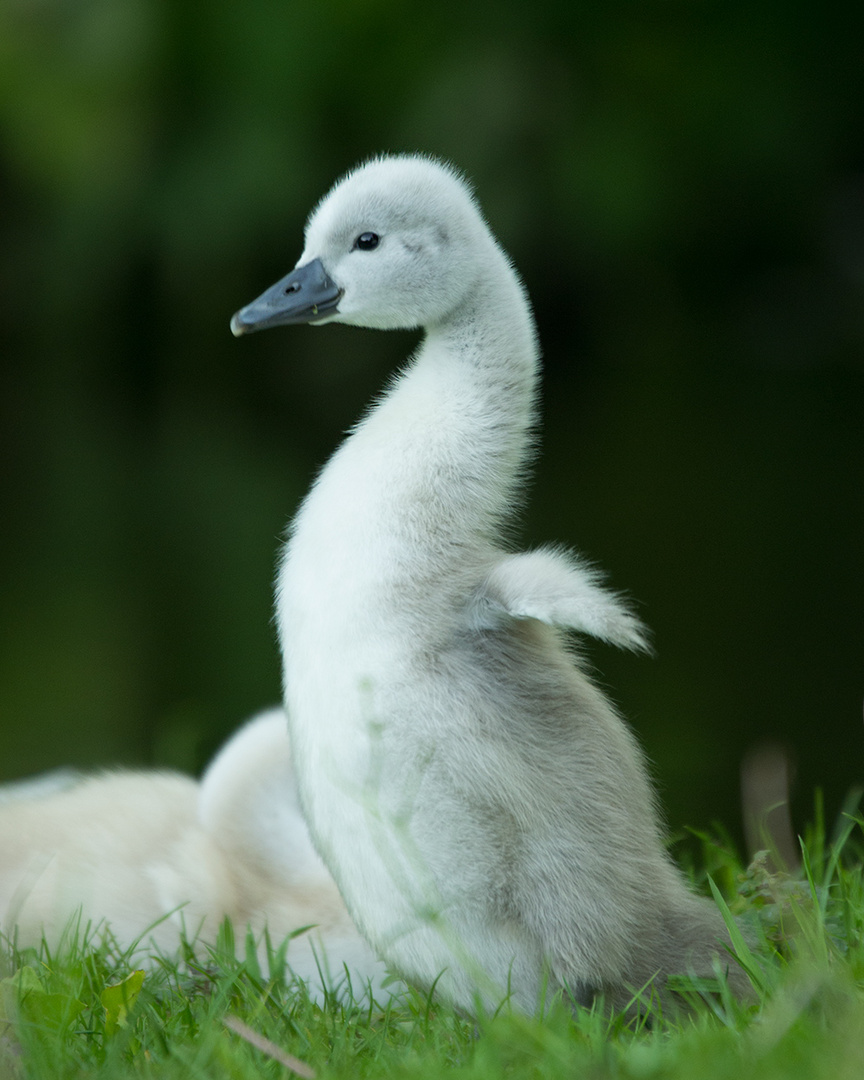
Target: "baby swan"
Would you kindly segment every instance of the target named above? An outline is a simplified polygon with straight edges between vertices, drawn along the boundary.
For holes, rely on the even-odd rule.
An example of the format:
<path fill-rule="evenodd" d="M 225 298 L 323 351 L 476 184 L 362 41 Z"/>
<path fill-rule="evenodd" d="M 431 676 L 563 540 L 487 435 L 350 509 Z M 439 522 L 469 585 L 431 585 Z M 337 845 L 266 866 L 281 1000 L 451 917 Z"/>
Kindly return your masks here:
<path fill-rule="evenodd" d="M 77 922 L 98 938 L 104 934 L 145 964 L 153 951 L 170 956 L 179 953 L 181 929 L 203 946 L 214 945 L 224 917 L 232 920 L 240 949 L 245 945 L 244 927 L 248 927 L 259 944 L 261 964 L 266 969 L 265 928 L 274 947 L 293 934 L 287 952 L 288 966 L 319 1002 L 327 990 L 338 993 L 346 989 L 346 968 L 354 996 L 361 997 L 370 982 L 377 997 L 388 975 L 354 926 L 332 879 L 311 844 L 294 789 L 286 720 L 282 709 L 272 709 L 247 722 L 220 751 L 199 782 L 175 772 L 119 771 L 67 781 L 52 774 L 47 784 L 14 785 L 0 806 L 0 932 L 22 946 L 38 946 L 43 936 L 54 951 Z"/>
<path fill-rule="evenodd" d="M 530 451 L 540 361 L 531 310 L 519 279 L 488 228 L 467 185 L 449 168 L 424 157 L 395 156 L 370 161 L 337 183 L 309 218 L 303 252 L 294 271 L 232 319 L 235 335 L 282 323 L 335 322 L 385 329 L 423 327 L 426 335 L 417 353 L 328 462 L 295 518 L 279 573 L 277 610 L 290 729 L 301 801 L 315 842 L 361 931 L 396 972 L 472 1011 L 478 996 L 494 1006 L 507 992 L 521 1009 L 534 1011 L 545 979 L 586 1003 L 599 991 L 617 1006 L 657 975 L 658 990 L 671 972 L 709 974 L 727 939 L 715 906 L 691 894 L 664 850 L 652 789 L 636 739 L 569 652 L 561 630 L 575 629 L 631 649 L 646 646 L 640 622 L 577 559 L 554 548 L 510 554 L 500 542 Z"/>

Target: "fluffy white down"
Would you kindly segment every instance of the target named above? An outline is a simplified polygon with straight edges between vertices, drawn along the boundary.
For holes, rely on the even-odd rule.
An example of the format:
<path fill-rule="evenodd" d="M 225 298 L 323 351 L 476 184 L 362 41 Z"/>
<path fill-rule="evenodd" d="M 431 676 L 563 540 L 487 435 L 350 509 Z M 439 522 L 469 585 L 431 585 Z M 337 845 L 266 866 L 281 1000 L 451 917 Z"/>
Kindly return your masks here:
<path fill-rule="evenodd" d="M 97 937 L 107 932 L 124 951 L 138 944 L 134 954 L 141 963 L 154 951 L 170 956 L 178 951 L 181 930 L 202 943 L 214 943 L 222 919 L 231 918 L 241 949 L 246 925 L 262 943 L 265 926 L 275 946 L 300 927 L 316 927 L 290 941 L 288 963 L 295 975 L 307 981 L 314 997 L 323 997 L 323 981 L 334 991 L 345 986 L 344 964 L 359 995 L 370 980 L 377 992 L 387 973 L 353 925 L 331 877 L 313 849 L 296 799 L 284 711 L 276 708 L 249 721 L 223 747 L 199 783 L 177 773 L 116 771 L 51 786 L 11 788 L 0 806 L 0 931 L 22 945 L 37 944 L 43 935 L 55 950 L 69 927 L 90 925 Z"/>
<path fill-rule="evenodd" d="M 493 1005 L 508 992 L 519 1007 L 533 1010 L 545 977 L 585 1002 L 598 990 L 619 1004 L 654 976 L 693 969 L 708 975 L 726 933 L 714 906 L 692 895 L 666 854 L 644 759 L 628 728 L 574 660 L 558 628 L 575 629 L 636 650 L 646 644 L 641 624 L 580 560 L 553 548 L 514 555 L 501 542 L 530 453 L 539 362 L 532 315 L 523 288 L 462 180 L 450 169 L 422 157 L 389 157 L 367 163 L 338 183 L 311 216 L 298 269 L 319 264 L 342 294 L 324 318 L 314 307 L 304 320 L 382 328 L 423 327 L 425 336 L 415 356 L 329 461 L 297 514 L 282 561 L 276 598 L 288 710 L 301 798 L 316 846 L 336 879 L 352 915 L 371 943 L 401 975 L 471 1010 L 478 991 Z M 236 333 L 254 329 L 252 304 L 231 323 Z"/>

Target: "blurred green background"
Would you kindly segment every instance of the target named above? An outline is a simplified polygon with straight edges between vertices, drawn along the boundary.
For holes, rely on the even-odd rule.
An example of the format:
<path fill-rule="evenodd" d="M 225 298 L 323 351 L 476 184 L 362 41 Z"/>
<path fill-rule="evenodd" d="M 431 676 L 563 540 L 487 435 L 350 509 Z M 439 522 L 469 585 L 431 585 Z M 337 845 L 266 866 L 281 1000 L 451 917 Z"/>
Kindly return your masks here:
<path fill-rule="evenodd" d="M 2 596 L 0 600 L 0 780 L 64 764 L 149 763 L 197 770 L 240 719 L 279 697 L 279 670 L 271 619 L 271 583 L 278 537 L 315 471 L 416 337 L 339 328 L 284 330 L 236 342 L 227 329 L 231 314 L 295 264 L 306 213 L 344 169 L 378 151 L 419 149 L 451 159 L 473 179 L 491 225 L 520 268 L 535 305 L 546 356 L 543 451 L 523 530 L 526 543 L 558 539 L 582 549 L 635 598 L 656 635 L 654 660 L 590 648 L 598 676 L 634 724 L 653 761 L 670 825 L 740 824 L 738 768 L 746 749 L 767 739 L 784 742 L 797 766 L 796 822 L 803 824 L 822 785 L 831 815 L 864 772 L 862 717 L 864 686 L 864 16 L 859 5 L 678 1 L 604 4 L 549 0 L 408 5 L 390 0 L 209 0 L 5 0 L 0 11 L 0 232 L 2 367 Z"/>

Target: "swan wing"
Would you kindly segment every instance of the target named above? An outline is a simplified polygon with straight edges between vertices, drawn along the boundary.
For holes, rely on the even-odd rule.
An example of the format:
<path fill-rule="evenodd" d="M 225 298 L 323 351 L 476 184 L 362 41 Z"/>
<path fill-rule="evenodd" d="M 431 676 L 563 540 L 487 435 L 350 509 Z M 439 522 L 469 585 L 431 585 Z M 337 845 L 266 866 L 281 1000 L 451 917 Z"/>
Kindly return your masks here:
<path fill-rule="evenodd" d="M 550 547 L 542 547 L 531 551 L 502 556 L 489 571 L 475 603 L 475 622 L 478 628 L 500 624 L 503 618 L 534 619 L 554 626 L 587 634 L 620 647 L 643 652 L 651 652 L 648 630 L 629 608 L 620 595 L 602 585 L 600 572 L 570 552 Z"/>

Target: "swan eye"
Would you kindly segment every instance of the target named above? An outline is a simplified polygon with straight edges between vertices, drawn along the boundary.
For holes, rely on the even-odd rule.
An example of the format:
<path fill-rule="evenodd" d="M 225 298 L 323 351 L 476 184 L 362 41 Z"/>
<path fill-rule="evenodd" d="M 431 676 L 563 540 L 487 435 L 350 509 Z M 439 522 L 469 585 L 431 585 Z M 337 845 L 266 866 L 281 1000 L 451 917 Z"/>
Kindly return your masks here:
<path fill-rule="evenodd" d="M 375 232 L 365 232 L 359 235 L 355 242 L 355 247 L 362 250 L 372 250 L 377 247 L 380 241 L 380 237 Z"/>

